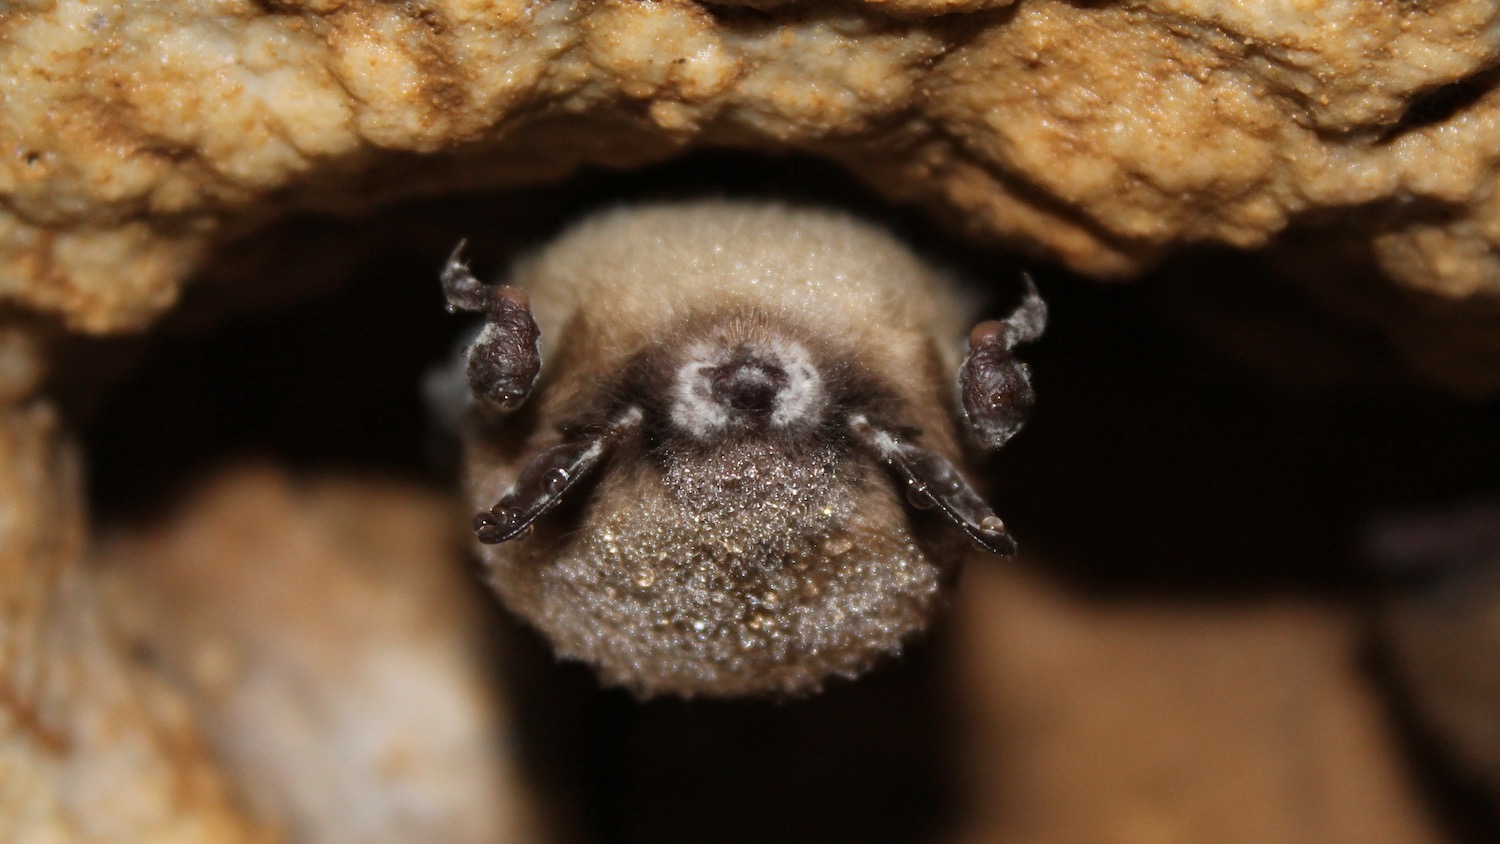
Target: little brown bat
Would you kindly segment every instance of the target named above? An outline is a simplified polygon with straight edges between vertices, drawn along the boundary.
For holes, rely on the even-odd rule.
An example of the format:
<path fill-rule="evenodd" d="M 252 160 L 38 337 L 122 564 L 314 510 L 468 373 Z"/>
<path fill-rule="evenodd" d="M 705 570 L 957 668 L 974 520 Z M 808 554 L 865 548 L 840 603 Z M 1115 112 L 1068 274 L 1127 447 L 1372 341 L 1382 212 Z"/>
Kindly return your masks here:
<path fill-rule="evenodd" d="M 466 381 L 461 418 L 468 495 L 479 512 L 472 523 L 490 582 L 509 607 L 548 638 L 559 654 L 591 664 L 605 681 L 648 695 L 794 694 L 815 690 L 830 676 L 855 677 L 927 625 L 967 545 L 1010 556 L 1016 548 L 1004 525 L 963 477 L 963 451 L 998 448 L 1024 424 L 1034 399 L 1028 370 L 1011 349 L 1042 334 L 1047 309 L 1028 278 L 1025 299 L 1009 318 L 975 326 L 964 355 L 966 308 L 952 281 L 880 228 L 847 214 L 778 204 L 719 200 L 627 207 L 589 218 L 516 267 L 506 285 L 481 285 L 455 251 L 441 277 L 450 308 L 484 314 L 484 325 L 461 359 Z"/>

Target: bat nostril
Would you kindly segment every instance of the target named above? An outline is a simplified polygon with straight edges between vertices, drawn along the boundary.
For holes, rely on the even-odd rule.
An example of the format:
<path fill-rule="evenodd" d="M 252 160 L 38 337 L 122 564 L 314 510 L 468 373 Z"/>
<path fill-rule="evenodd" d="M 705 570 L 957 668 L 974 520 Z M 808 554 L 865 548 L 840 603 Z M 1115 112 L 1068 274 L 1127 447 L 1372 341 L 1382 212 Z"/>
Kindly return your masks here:
<path fill-rule="evenodd" d="M 709 376 L 711 393 L 715 401 L 729 410 L 758 417 L 768 417 L 775 409 L 778 397 L 787 386 L 789 378 L 781 367 L 758 360 L 741 360 L 712 369 Z"/>
<path fill-rule="evenodd" d="M 810 353 L 800 342 L 784 337 L 742 339 L 729 335 L 712 337 L 684 348 L 671 385 L 670 421 L 675 429 L 702 443 L 715 443 L 722 437 L 734 438 L 763 434 L 772 429 L 811 435 L 821 423 L 826 403 L 820 373 Z"/>

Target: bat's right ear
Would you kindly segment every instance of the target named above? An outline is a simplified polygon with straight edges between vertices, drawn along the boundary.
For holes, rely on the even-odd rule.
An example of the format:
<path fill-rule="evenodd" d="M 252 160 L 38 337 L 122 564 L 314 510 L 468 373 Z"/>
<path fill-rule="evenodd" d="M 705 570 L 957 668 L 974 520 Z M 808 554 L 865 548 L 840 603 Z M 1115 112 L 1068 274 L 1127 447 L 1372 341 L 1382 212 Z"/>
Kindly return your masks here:
<path fill-rule="evenodd" d="M 449 310 L 476 312 L 484 315 L 485 323 L 479 334 L 466 351 L 468 380 L 475 399 L 503 412 L 509 412 L 521 406 L 529 396 L 541 369 L 540 334 L 524 290 L 509 286 L 486 286 L 475 278 L 461 257 L 466 241 L 459 242 L 440 275 Z"/>

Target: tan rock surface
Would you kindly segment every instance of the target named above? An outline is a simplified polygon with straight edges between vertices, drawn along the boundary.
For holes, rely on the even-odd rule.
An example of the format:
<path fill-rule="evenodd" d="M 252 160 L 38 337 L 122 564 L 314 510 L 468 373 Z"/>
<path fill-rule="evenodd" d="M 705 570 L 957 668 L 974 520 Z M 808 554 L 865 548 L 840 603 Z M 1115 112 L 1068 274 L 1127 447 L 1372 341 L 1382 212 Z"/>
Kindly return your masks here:
<path fill-rule="evenodd" d="M 1489 303 L 1475 332 L 1489 334 L 1500 321 L 1500 205 L 1494 179 L 1500 150 L 1500 94 L 1493 90 L 1500 58 L 1500 8 L 1488 0 L 1293 4 L 1155 0 L 1115 4 L 910 0 L 824 5 L 754 2 L 751 9 L 686 2 L 318 2 L 181 4 L 66 0 L 11 7 L 0 21 L 0 296 L 94 332 L 139 328 L 168 306 L 217 241 L 294 208 L 364 208 L 388 195 L 554 180 L 582 163 L 638 164 L 704 144 L 807 151 L 842 161 L 891 195 L 915 199 L 975 232 L 1099 275 L 1134 274 L 1177 246 L 1206 241 L 1258 248 L 1291 224 L 1315 225 L 1325 239 L 1368 249 L 1384 272 L 1431 300 Z M 1441 321 L 1397 338 L 1415 353 L 1448 331 Z M 1500 388 L 1500 367 L 1468 366 L 1461 379 L 1477 387 Z M 1452 355 L 1493 355 L 1493 346 L 1452 348 Z"/>
<path fill-rule="evenodd" d="M 1337 610 L 1288 599 L 1233 605 L 1089 599 L 1017 571 L 971 565 L 960 593 L 962 658 L 970 801 L 975 808 L 958 839 L 966 842 L 1172 844 L 1304 841 L 1326 844 L 1435 844 L 1447 840 L 1415 793 L 1412 775 L 1402 766 L 1390 720 L 1358 666 L 1357 627 Z"/>
<path fill-rule="evenodd" d="M 157 844 L 235 844 L 275 840 L 254 827 L 229 799 L 227 788 L 180 699 L 155 678 L 135 668 L 101 622 L 97 593 L 79 565 L 85 542 L 76 451 L 62 443 L 55 414 L 46 405 L 0 411 L 0 649 L 0 840 L 22 844 L 93 842 Z"/>
<path fill-rule="evenodd" d="M 287 830 L 289 840 L 322 844 L 403 844 L 423 841 L 475 844 L 537 841 L 526 789 L 514 764 L 512 727 L 487 676 L 494 650 L 482 645 L 478 608 L 479 589 L 460 568 L 454 502 L 416 486 L 360 476 L 299 476 L 262 464 L 223 469 L 187 487 L 168 513 L 147 522 L 111 530 L 97 548 L 111 615 L 135 650 L 183 692 L 199 724 L 249 805 Z"/>

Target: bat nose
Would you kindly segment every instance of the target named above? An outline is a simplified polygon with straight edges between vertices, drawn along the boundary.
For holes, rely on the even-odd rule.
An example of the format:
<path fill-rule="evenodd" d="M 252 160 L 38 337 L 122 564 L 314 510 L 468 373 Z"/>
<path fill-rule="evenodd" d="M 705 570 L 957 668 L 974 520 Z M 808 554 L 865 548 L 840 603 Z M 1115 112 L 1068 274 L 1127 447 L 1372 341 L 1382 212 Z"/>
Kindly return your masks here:
<path fill-rule="evenodd" d="M 677 429 L 702 442 L 717 442 L 718 437 L 762 433 L 774 428 L 791 433 L 809 433 L 819 426 L 826 404 L 822 379 L 809 351 L 796 341 L 775 338 L 768 340 L 731 342 L 705 341 L 687 347 L 669 388 L 669 419 Z"/>
<path fill-rule="evenodd" d="M 789 378 L 785 370 L 777 364 L 753 356 L 741 356 L 721 366 L 715 367 L 708 373 L 710 392 L 715 402 L 731 412 L 761 419 L 768 418 L 776 408 L 778 396 L 787 388 Z"/>

